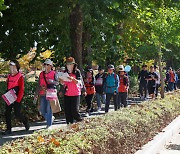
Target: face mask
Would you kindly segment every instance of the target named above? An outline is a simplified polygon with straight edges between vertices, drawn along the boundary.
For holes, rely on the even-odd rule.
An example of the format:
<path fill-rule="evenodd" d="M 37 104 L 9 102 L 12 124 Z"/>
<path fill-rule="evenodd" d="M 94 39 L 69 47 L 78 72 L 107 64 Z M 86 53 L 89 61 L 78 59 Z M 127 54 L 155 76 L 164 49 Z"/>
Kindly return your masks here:
<path fill-rule="evenodd" d="M 75 65 L 67 65 L 67 68 L 70 73 L 72 73 L 74 66 Z"/>
<path fill-rule="evenodd" d="M 18 72 L 16 67 L 14 66 L 10 66 L 10 73 L 12 74 L 16 74 Z"/>

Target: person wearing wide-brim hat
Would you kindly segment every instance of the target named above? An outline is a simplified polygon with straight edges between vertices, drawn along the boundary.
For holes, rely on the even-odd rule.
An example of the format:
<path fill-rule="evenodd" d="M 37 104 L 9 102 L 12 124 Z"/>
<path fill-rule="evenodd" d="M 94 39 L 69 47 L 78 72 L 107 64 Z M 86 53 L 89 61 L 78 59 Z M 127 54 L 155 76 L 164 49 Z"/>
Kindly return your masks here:
<path fill-rule="evenodd" d="M 10 70 L 10 74 L 8 75 L 7 82 L 7 91 L 14 89 L 12 90 L 14 90 L 17 97 L 17 99 L 11 104 L 6 104 L 5 109 L 5 116 L 7 128 L 5 132 L 2 133 L 2 135 L 12 134 L 11 133 L 11 128 L 12 130 L 11 121 L 11 116 L 12 108 L 14 108 L 14 112 L 15 116 L 18 120 L 24 124 L 26 130 L 29 130 L 29 125 L 27 117 L 26 117 L 22 114 L 21 109 L 22 104 L 21 102 L 23 98 L 24 92 L 24 78 L 20 71 L 20 65 L 18 61 L 16 60 L 12 60 L 9 64 Z"/>
<path fill-rule="evenodd" d="M 81 73 L 79 69 L 77 69 L 77 63 L 76 63 L 74 58 L 72 57 L 68 57 L 66 60 L 66 68 L 65 73 L 68 73 L 69 77 L 69 81 L 65 81 L 61 80 L 61 83 L 64 84 L 65 91 L 64 94 L 64 109 L 65 113 L 66 121 L 67 124 L 71 124 L 74 123 L 74 119 L 77 122 L 82 121 L 82 119 L 79 113 L 79 109 L 80 101 L 81 90 L 83 87 L 83 85 Z"/>
<path fill-rule="evenodd" d="M 129 85 L 129 81 L 128 77 L 125 73 L 125 70 L 123 65 L 120 65 L 119 68 L 119 75 L 118 73 L 119 77 L 119 81 L 118 94 L 118 109 L 121 107 L 127 107 L 127 100 Z"/>
<path fill-rule="evenodd" d="M 119 79 L 118 75 L 114 73 L 114 69 L 115 69 L 114 65 L 110 64 L 109 66 L 108 64 L 108 73 L 104 82 L 104 91 L 106 95 L 105 113 L 107 113 L 109 110 L 110 101 L 113 96 L 114 109 L 116 112 L 117 108 L 117 99 L 118 89 L 119 83 Z"/>
<path fill-rule="evenodd" d="M 140 96 L 142 99 L 147 98 L 147 75 L 148 77 L 147 65 L 144 64 L 142 67 L 142 69 L 139 73 L 138 76 L 139 84 L 139 88 Z"/>

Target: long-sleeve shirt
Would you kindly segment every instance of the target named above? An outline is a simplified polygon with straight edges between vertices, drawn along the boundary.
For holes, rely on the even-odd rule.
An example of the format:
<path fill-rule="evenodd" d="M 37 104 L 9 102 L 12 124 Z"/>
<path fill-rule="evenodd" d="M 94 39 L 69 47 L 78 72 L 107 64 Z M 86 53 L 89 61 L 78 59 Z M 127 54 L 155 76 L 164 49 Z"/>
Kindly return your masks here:
<path fill-rule="evenodd" d="M 110 74 L 108 74 L 105 80 L 104 85 L 104 92 L 107 93 L 113 93 L 118 92 L 119 83 L 119 79 L 118 75 L 117 75 L 114 73 Z"/>

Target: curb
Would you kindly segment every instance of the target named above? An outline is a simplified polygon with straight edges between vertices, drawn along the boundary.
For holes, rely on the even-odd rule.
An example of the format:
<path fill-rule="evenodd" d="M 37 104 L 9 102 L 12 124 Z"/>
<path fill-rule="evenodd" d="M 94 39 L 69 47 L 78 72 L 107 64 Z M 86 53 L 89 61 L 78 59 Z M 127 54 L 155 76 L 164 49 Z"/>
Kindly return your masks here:
<path fill-rule="evenodd" d="M 178 133 L 178 132 L 180 128 L 180 115 L 174 119 L 169 125 L 162 130 L 162 132 L 161 132 L 153 138 L 153 140 L 149 142 L 142 147 L 141 146 L 141 150 L 139 150 L 134 154 L 155 154 L 159 152 L 159 151 L 168 141 L 174 134 Z"/>

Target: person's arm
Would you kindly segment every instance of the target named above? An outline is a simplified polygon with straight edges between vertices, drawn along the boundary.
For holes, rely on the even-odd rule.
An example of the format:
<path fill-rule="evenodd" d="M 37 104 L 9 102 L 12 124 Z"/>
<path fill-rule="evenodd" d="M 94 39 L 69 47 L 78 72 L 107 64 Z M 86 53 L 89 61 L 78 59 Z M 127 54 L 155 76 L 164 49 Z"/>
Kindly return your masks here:
<path fill-rule="evenodd" d="M 24 77 L 22 77 L 24 76 L 20 77 L 18 82 L 19 90 L 16 102 L 20 103 L 23 97 L 24 93 Z"/>

